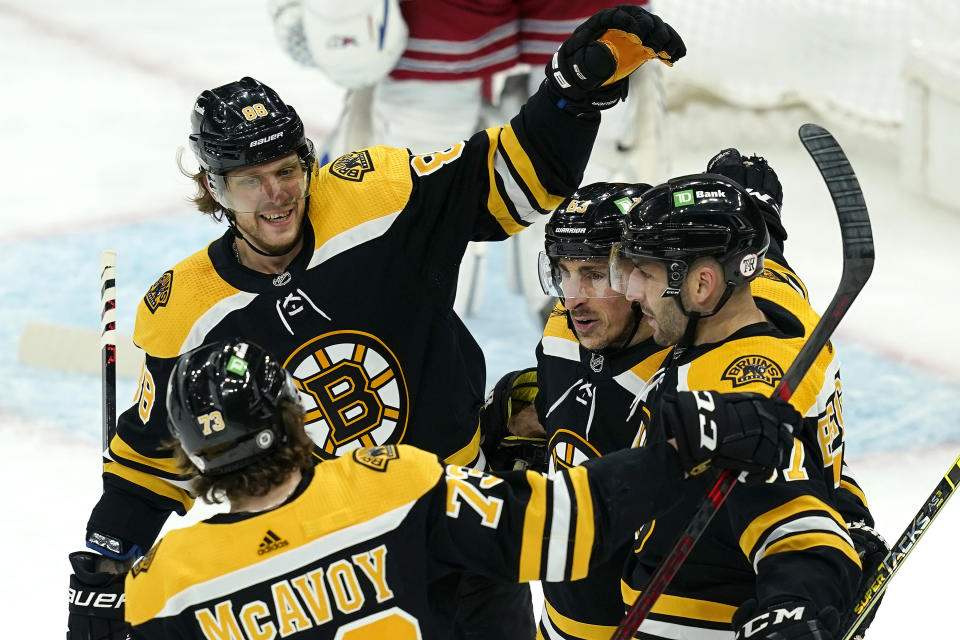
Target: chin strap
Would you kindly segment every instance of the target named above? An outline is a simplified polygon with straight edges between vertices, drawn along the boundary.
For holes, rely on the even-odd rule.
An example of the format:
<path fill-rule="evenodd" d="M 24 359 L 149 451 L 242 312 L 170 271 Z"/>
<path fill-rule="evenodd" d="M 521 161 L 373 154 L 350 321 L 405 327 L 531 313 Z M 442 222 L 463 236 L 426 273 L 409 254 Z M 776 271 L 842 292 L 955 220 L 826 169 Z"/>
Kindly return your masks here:
<path fill-rule="evenodd" d="M 249 241 L 241 232 L 237 226 L 233 212 L 227 209 L 226 216 L 232 235 L 237 239 L 241 240 L 246 243 L 249 248 L 258 254 L 267 257 L 285 257 L 290 250 L 279 253 L 272 253 L 266 252 L 258 248 Z M 303 231 L 303 227 L 306 221 L 306 215 L 304 215 L 296 238 L 293 243 L 294 246 L 302 237 Z"/>
<path fill-rule="evenodd" d="M 674 298 L 680 310 L 688 319 L 687 325 L 683 335 L 678 342 L 674 351 L 678 355 L 684 349 L 692 345 L 694 340 L 697 325 L 701 318 L 712 316 L 719 312 L 732 295 L 734 288 L 727 282 L 724 292 L 712 311 L 703 313 L 688 310 L 684 308 L 679 292 Z"/>

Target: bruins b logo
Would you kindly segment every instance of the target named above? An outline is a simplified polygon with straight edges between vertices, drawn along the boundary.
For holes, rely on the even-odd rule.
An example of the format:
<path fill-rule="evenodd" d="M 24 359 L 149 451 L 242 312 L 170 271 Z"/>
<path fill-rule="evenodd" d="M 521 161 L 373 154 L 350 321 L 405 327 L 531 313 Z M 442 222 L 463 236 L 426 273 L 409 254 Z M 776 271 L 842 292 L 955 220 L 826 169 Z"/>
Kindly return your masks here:
<path fill-rule="evenodd" d="M 783 370 L 778 364 L 768 358 L 758 355 L 742 356 L 732 362 L 725 370 L 721 378 L 731 382 L 734 388 L 754 382 L 762 382 L 774 388 L 783 376 Z"/>
<path fill-rule="evenodd" d="M 570 430 L 564 429 L 558 429 L 551 438 L 548 447 L 550 451 L 549 469 L 551 473 L 577 466 L 590 459 L 600 457 L 600 453 L 580 435 Z"/>
<path fill-rule="evenodd" d="M 407 425 L 409 398 L 401 367 L 392 352 L 377 337 L 358 331 L 335 331 L 318 337 L 306 343 L 289 356 L 284 366 L 295 378 L 306 413 L 305 430 L 315 443 L 314 453 L 320 458 L 335 458 L 353 449 L 401 442 Z"/>

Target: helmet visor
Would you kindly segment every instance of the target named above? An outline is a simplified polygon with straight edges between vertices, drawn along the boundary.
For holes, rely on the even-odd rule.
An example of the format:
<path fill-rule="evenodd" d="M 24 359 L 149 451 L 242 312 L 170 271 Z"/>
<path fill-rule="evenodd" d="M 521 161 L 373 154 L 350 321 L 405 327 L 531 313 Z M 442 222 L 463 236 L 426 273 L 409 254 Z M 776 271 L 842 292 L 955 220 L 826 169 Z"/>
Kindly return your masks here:
<path fill-rule="evenodd" d="M 236 213 L 268 214 L 272 211 L 279 211 L 294 205 L 306 196 L 308 184 L 308 168 L 297 156 L 293 155 L 279 163 L 270 163 L 264 167 L 243 169 L 228 175 L 207 174 L 210 186 L 217 201 L 224 207 Z"/>
<path fill-rule="evenodd" d="M 651 267 L 643 268 L 643 263 L 655 262 L 665 267 L 663 286 L 657 290 L 657 295 L 663 296 L 674 295 L 678 292 L 678 288 L 685 277 L 687 267 L 686 263 L 680 260 L 665 261 L 661 256 L 649 255 L 626 250 L 623 243 L 615 243 L 611 249 L 609 260 L 609 278 L 612 289 L 626 295 L 631 285 L 647 287 L 652 283 L 651 278 L 656 279 L 654 275 L 644 273 Z"/>
<path fill-rule="evenodd" d="M 591 258 L 551 258 L 541 251 L 539 255 L 538 268 L 541 286 L 545 294 L 565 299 L 578 298 L 609 298 L 620 297 L 619 293 L 610 287 L 608 266 L 601 259 Z"/>

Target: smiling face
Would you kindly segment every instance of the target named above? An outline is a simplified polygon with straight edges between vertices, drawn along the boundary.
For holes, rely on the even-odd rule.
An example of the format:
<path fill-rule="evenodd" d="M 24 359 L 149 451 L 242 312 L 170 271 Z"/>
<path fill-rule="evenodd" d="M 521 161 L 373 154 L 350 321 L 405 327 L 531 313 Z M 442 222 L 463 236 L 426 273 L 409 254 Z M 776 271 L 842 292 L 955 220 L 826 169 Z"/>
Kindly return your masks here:
<path fill-rule="evenodd" d="M 224 178 L 225 187 L 219 201 L 234 213 L 237 227 L 247 240 L 263 251 L 274 254 L 281 254 L 293 249 L 299 240 L 301 224 L 305 213 L 305 194 L 308 176 L 295 152 L 280 159 L 231 171 Z"/>
<path fill-rule="evenodd" d="M 599 258 L 587 260 L 559 259 L 557 264 L 561 275 L 561 287 L 564 293 L 564 304 L 567 310 L 575 333 L 580 343 L 588 350 L 595 351 L 610 347 L 621 347 L 630 344 L 636 336 L 637 325 L 631 303 L 622 295 L 610 288 L 608 280 L 608 265 L 606 259 Z"/>

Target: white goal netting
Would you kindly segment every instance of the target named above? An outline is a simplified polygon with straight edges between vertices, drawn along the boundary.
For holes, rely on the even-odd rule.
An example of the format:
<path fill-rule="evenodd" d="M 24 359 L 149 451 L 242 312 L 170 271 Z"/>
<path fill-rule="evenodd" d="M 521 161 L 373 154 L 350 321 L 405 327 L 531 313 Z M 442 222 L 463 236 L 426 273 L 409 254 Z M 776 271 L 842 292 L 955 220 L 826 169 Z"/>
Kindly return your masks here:
<path fill-rule="evenodd" d="M 905 88 L 910 77 L 927 76 L 932 84 L 956 82 L 960 75 L 960 1 L 946 0 L 655 0 L 654 10 L 679 31 L 688 45 L 688 55 L 664 75 L 674 138 L 681 145 L 691 136 L 701 139 L 720 127 L 724 133 L 758 133 L 762 136 L 795 135 L 794 122 L 809 116 L 839 132 L 858 135 L 886 144 L 898 144 L 905 117 Z"/>

